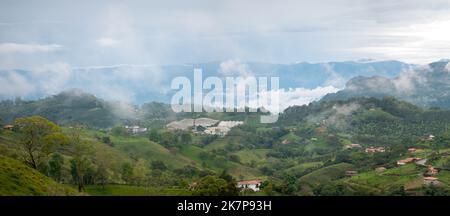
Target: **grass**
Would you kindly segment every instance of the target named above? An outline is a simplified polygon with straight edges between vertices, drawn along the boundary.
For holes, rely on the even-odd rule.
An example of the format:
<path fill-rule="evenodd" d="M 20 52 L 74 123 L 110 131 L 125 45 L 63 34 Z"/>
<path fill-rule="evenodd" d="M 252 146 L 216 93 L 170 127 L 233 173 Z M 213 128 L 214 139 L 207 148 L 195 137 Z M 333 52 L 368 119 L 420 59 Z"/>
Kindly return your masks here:
<path fill-rule="evenodd" d="M 237 152 L 233 154 L 237 155 L 240 159 L 241 163 L 246 164 L 250 164 L 253 162 L 252 161 L 256 164 L 260 164 L 268 162 L 267 161 L 267 153 L 271 150 L 269 149 L 256 149 L 248 150 L 250 149 L 245 149 L 243 150 L 237 151 Z"/>
<path fill-rule="evenodd" d="M 421 171 L 417 168 L 415 164 L 408 164 L 406 165 L 386 170 L 382 173 L 378 173 L 374 171 L 367 172 L 357 175 L 345 180 L 348 183 L 370 188 L 374 189 L 380 192 L 386 191 L 390 188 L 404 186 L 406 190 L 421 187 L 422 183 Z"/>
<path fill-rule="evenodd" d="M 151 161 L 156 160 L 162 161 L 170 167 L 177 168 L 181 168 L 187 165 L 199 166 L 194 160 L 187 157 L 182 154 L 175 152 L 170 152 L 169 150 L 157 143 L 149 141 L 146 137 L 140 137 L 136 136 L 130 137 L 118 137 L 114 136 L 110 138 L 114 144 L 114 148 L 117 148 L 121 151 L 133 157 L 143 158 Z"/>
<path fill-rule="evenodd" d="M 165 188 L 163 189 L 153 188 L 140 186 L 122 185 L 107 185 L 103 186 L 97 185 L 90 185 L 86 187 L 86 191 L 89 195 L 102 196 L 166 196 L 164 195 L 171 196 L 182 196 L 191 195 L 189 191 L 184 189 Z"/>
<path fill-rule="evenodd" d="M 316 186 L 345 177 L 345 171 L 354 169 L 353 165 L 345 163 L 341 163 L 321 168 L 319 169 L 299 178 L 298 183 L 299 181 L 300 185 Z"/>
<path fill-rule="evenodd" d="M 35 195 L 39 196 L 50 195 L 80 195 L 76 190 L 68 186 L 63 185 L 56 182 L 46 176 L 35 170 L 27 166 L 21 162 L 11 158 L 0 156 L 0 195 L 5 196 L 26 196 Z"/>

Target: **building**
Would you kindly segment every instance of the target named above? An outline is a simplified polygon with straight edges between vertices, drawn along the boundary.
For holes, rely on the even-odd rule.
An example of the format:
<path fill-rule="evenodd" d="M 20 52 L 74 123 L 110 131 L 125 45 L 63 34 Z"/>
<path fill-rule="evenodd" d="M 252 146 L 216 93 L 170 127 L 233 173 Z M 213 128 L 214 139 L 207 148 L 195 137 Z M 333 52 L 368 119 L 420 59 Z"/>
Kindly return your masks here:
<path fill-rule="evenodd" d="M 344 147 L 347 149 L 359 148 L 361 148 L 363 147 L 359 144 L 353 144 L 355 143 L 347 145 Z"/>
<path fill-rule="evenodd" d="M 409 148 L 408 151 L 409 153 L 413 153 L 417 151 L 417 149 L 415 148 Z"/>
<path fill-rule="evenodd" d="M 281 144 L 286 145 L 291 143 L 292 142 L 287 139 L 284 139 L 281 143 Z"/>
<path fill-rule="evenodd" d="M 204 132 L 206 134 L 213 135 L 217 135 L 221 137 L 224 137 L 231 129 L 227 127 L 222 127 L 216 126 L 218 127 L 210 127 L 205 129 Z"/>
<path fill-rule="evenodd" d="M 237 188 L 241 189 L 242 190 L 251 190 L 255 191 L 255 192 L 260 190 L 260 185 L 261 187 L 262 180 L 248 180 L 246 181 L 241 181 L 237 182 Z"/>
<path fill-rule="evenodd" d="M 6 125 L 2 128 L 5 130 L 11 130 L 9 131 L 13 130 L 14 126 L 15 125 L 11 125 L 10 124 Z"/>
<path fill-rule="evenodd" d="M 380 173 L 385 171 L 387 169 L 384 167 L 378 167 L 374 170 L 378 173 Z"/>
<path fill-rule="evenodd" d="M 434 167 L 430 165 L 429 167 L 428 165 L 428 170 L 427 174 L 428 176 L 432 176 L 437 174 L 439 173 L 439 169 L 435 168 Z"/>
<path fill-rule="evenodd" d="M 359 172 L 355 171 L 349 170 L 351 171 L 347 171 L 346 170 L 345 175 L 349 177 L 354 176 L 359 174 L 357 173 Z"/>
<path fill-rule="evenodd" d="M 423 160 L 421 159 L 423 158 L 408 158 L 404 159 L 397 161 L 397 165 L 405 165 L 412 162 L 417 161 Z"/>
<path fill-rule="evenodd" d="M 125 126 L 125 129 L 127 129 L 127 132 L 131 134 L 141 134 L 147 132 L 147 128 L 142 128 L 139 126 Z"/>
<path fill-rule="evenodd" d="M 366 148 L 365 151 L 367 153 L 380 153 L 385 152 L 385 148 L 383 147 L 368 147 L 370 148 Z"/>
<path fill-rule="evenodd" d="M 244 122 L 242 121 L 222 121 L 216 126 L 221 127 L 226 127 L 230 128 L 238 126 L 244 124 Z"/>
<path fill-rule="evenodd" d="M 435 177 L 424 177 L 423 179 L 423 183 L 426 185 L 438 185 L 441 183 L 437 180 L 439 179 Z"/>

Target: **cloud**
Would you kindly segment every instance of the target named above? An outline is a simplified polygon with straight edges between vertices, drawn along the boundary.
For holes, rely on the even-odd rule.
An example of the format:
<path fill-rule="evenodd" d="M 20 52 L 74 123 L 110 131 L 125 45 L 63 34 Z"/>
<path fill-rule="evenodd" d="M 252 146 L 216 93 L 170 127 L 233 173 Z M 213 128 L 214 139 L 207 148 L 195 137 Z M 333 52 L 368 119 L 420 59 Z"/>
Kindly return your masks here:
<path fill-rule="evenodd" d="M 96 41 L 98 45 L 105 47 L 115 47 L 120 43 L 119 41 L 112 38 L 104 37 L 97 39 Z"/>
<path fill-rule="evenodd" d="M 271 112 L 281 112 L 287 108 L 291 106 L 296 106 L 305 105 L 320 99 L 324 96 L 329 93 L 334 93 L 341 90 L 337 88 L 332 86 L 327 86 L 323 87 L 317 87 L 312 89 L 302 88 L 281 89 L 277 90 L 271 90 L 259 93 L 259 100 L 265 101 L 270 100 L 272 95 L 278 95 L 279 104 L 270 104 L 269 107 L 263 107 Z M 258 102 L 256 100 L 252 101 L 249 101 L 249 107 L 257 107 Z"/>
<path fill-rule="evenodd" d="M 239 76 L 246 77 L 251 76 L 254 74 L 253 73 L 249 68 L 247 64 L 242 63 L 238 60 L 228 60 L 220 63 L 220 67 L 219 71 L 222 75 L 227 76 Z"/>
<path fill-rule="evenodd" d="M 36 53 L 45 52 L 43 53 L 53 52 L 61 50 L 63 46 L 56 44 L 29 44 L 9 43 L 1 43 L 0 46 L 0 54 L 19 53 L 24 53 L 28 54 L 32 53 Z"/>

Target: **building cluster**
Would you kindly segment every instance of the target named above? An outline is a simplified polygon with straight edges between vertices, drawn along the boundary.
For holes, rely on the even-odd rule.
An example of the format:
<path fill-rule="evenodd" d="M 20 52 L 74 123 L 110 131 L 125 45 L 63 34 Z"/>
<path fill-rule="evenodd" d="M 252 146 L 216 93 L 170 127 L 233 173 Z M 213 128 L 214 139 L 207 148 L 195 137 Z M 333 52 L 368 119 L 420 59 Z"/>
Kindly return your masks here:
<path fill-rule="evenodd" d="M 251 190 L 256 192 L 259 191 L 261 186 L 262 180 L 247 180 L 245 181 L 241 181 L 237 182 L 237 188 L 239 188 L 241 190 Z"/>
<path fill-rule="evenodd" d="M 179 121 L 175 121 L 170 123 L 166 125 L 167 129 L 171 131 L 182 130 L 187 130 L 192 129 L 193 132 L 199 134 L 217 135 L 218 136 L 223 137 L 228 134 L 230 130 L 234 127 L 241 125 L 245 122 L 241 121 L 221 121 L 213 119 L 207 118 L 199 118 L 197 119 L 184 119 Z"/>

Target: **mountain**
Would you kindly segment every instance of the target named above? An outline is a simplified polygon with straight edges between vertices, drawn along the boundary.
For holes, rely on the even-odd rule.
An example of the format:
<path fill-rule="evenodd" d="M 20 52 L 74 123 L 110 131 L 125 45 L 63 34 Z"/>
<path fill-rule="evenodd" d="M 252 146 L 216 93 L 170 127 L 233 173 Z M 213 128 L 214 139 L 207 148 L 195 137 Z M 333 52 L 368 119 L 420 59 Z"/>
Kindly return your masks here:
<path fill-rule="evenodd" d="M 124 65 L 89 67 L 72 67 L 62 64 L 57 64 L 34 70 L 0 70 L 0 83 L 4 83 L 4 90 L 0 92 L 0 99 L 9 99 L 19 96 L 28 100 L 33 100 L 74 88 L 81 89 L 104 99 L 124 101 L 135 104 L 142 104 L 148 101 L 169 102 L 174 91 L 169 88 L 174 77 L 184 76 L 193 81 L 193 68 L 202 68 L 204 78 L 214 76 L 221 78 L 228 76 L 275 76 L 280 77 L 280 88 L 306 88 L 310 89 L 322 86 L 330 86 L 341 87 L 351 78 L 358 75 L 369 76 L 377 75 L 391 78 L 414 66 L 409 64 L 397 61 L 352 61 L 317 63 L 310 63 L 304 62 L 292 64 L 278 64 L 255 62 L 242 62 L 231 60 L 192 64 L 156 66 L 142 65 Z"/>
<path fill-rule="evenodd" d="M 448 60 L 442 60 L 419 68 L 403 72 L 397 77 L 391 78 L 380 76 L 375 76 L 369 77 L 359 76 L 352 79 L 347 82 L 345 89 L 337 92 L 326 95 L 322 100 L 343 100 L 355 97 L 374 97 L 381 98 L 387 96 L 393 96 L 401 100 L 404 100 L 419 106 L 428 107 L 450 108 L 450 69 Z"/>

